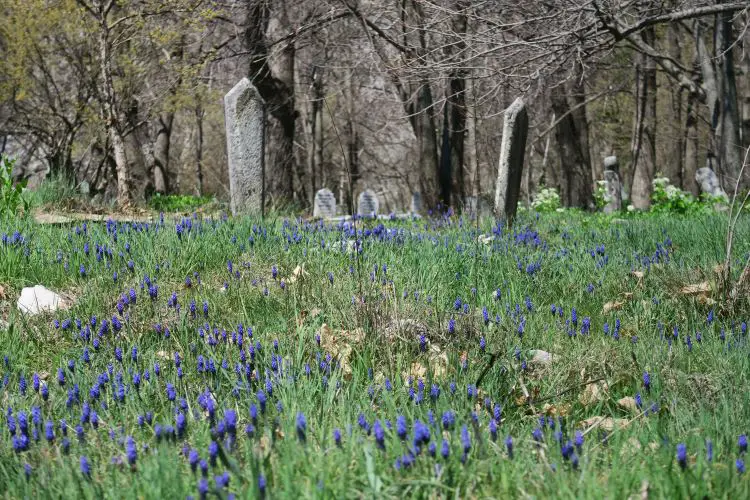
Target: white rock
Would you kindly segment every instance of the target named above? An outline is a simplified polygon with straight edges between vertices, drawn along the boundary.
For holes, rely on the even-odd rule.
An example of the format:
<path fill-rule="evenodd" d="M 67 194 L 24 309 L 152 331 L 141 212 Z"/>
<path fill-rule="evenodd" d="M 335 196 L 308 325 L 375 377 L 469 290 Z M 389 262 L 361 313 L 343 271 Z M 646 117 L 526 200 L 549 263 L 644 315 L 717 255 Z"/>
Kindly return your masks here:
<path fill-rule="evenodd" d="M 530 363 L 545 366 L 550 365 L 553 361 L 553 356 L 551 353 L 541 350 L 530 350 L 528 354 L 532 356 Z"/>
<path fill-rule="evenodd" d="M 27 287 L 23 289 L 17 303 L 18 309 L 22 312 L 31 315 L 35 315 L 45 311 L 54 311 L 60 308 L 66 308 L 66 302 L 61 296 L 41 285 L 37 285 L 33 287 Z"/>

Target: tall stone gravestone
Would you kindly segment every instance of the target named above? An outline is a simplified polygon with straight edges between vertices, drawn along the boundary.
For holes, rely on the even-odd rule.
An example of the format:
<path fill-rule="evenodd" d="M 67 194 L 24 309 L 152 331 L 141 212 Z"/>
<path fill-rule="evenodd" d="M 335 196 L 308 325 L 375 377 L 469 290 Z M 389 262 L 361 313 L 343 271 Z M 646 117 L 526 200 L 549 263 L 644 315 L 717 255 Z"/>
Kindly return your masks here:
<path fill-rule="evenodd" d="M 494 202 L 494 211 L 497 218 L 504 218 L 511 224 L 516 214 L 520 188 L 526 143 L 528 132 L 528 117 L 524 101 L 518 97 L 504 113 L 504 124 Z"/>
<path fill-rule="evenodd" d="M 252 85 L 248 78 L 243 78 L 224 97 L 225 118 L 230 186 L 230 205 L 233 216 L 243 212 L 262 213 L 265 199 L 264 186 L 264 129 L 265 123 L 264 102 L 256 88 Z"/>
<path fill-rule="evenodd" d="M 316 192 L 314 199 L 313 218 L 331 218 L 336 216 L 336 200 L 334 194 L 328 188 L 322 188 Z"/>
<path fill-rule="evenodd" d="M 622 189 L 619 174 L 619 164 L 616 156 L 609 156 L 604 159 L 604 176 L 606 195 L 606 204 L 603 211 L 608 214 L 614 213 L 620 211 L 622 204 Z"/>
<path fill-rule="evenodd" d="M 357 214 L 363 216 L 370 216 L 377 215 L 379 210 L 379 201 L 377 195 L 372 190 L 366 189 L 365 191 L 361 192 L 358 198 L 357 210 Z"/>

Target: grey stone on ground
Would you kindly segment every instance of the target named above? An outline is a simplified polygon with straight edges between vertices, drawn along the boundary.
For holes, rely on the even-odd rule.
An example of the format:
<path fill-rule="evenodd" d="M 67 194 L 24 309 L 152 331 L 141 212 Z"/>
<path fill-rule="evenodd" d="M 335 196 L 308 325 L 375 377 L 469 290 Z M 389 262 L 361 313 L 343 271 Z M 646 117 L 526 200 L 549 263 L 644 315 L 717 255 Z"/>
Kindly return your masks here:
<path fill-rule="evenodd" d="M 358 215 L 369 216 L 377 216 L 379 209 L 379 200 L 377 194 L 370 189 L 366 189 L 358 195 L 357 212 Z"/>
<path fill-rule="evenodd" d="M 494 211 L 496 218 L 504 218 L 511 224 L 516 214 L 523 168 L 525 149 L 528 132 L 528 116 L 523 99 L 518 98 L 505 110 L 503 132 L 496 185 L 494 204 Z"/>
<path fill-rule="evenodd" d="M 317 191 L 314 198 L 313 218 L 324 218 L 328 219 L 336 216 L 336 200 L 334 194 L 328 188 L 324 188 Z"/>
<path fill-rule="evenodd" d="M 265 200 L 264 194 L 264 135 L 265 119 L 264 102 L 257 89 L 253 86 L 248 78 L 244 78 L 224 96 L 225 119 L 230 185 L 230 203 L 232 214 L 236 215 L 243 212 L 254 213 L 262 213 Z"/>
<path fill-rule="evenodd" d="M 727 201 L 729 200 L 728 196 L 722 188 L 718 177 L 712 169 L 708 167 L 702 167 L 696 171 L 695 179 L 699 186 L 702 192 L 714 197 L 720 197 Z"/>

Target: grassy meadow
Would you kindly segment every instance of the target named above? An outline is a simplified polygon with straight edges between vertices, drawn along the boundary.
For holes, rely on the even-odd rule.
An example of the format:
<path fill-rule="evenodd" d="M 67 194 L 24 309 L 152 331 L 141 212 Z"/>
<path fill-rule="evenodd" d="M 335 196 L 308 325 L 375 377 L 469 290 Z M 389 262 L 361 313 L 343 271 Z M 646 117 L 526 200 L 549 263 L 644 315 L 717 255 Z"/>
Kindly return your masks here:
<path fill-rule="evenodd" d="M 726 214 L 628 216 L 623 219 L 567 211 L 549 214 L 522 213 L 512 227 L 445 214 L 436 218 L 325 223 L 273 216 L 263 220 L 220 216 L 157 214 L 151 223 L 100 222 L 42 226 L 25 217 L 0 219 L 0 375 L 0 495 L 9 498 L 398 498 L 554 497 L 559 498 L 750 498 L 750 478 L 744 471 L 750 419 L 750 348 L 746 333 L 750 307 L 746 296 L 730 310 L 718 292 L 714 267 L 725 259 Z M 31 317 L 20 314 L 15 305 L 22 287 L 42 284 L 70 299 L 70 308 Z M 739 221 L 732 264 L 737 275 L 750 249 L 748 220 Z"/>

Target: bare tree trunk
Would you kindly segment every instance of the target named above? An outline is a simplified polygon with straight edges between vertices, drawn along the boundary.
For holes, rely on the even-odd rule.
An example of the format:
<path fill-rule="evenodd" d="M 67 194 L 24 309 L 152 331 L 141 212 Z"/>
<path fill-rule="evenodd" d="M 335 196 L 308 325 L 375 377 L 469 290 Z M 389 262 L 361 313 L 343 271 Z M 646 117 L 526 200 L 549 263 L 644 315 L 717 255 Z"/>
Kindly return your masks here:
<path fill-rule="evenodd" d="M 722 104 L 721 115 L 719 150 L 721 172 L 725 178 L 723 187 L 728 192 L 732 191 L 738 179 L 742 161 L 740 134 L 740 125 L 733 51 L 735 40 L 733 35 L 732 22 L 735 13 L 725 12 L 716 16 L 717 20 L 715 44 L 721 72 L 720 103 Z"/>
<path fill-rule="evenodd" d="M 687 101 L 686 121 L 685 130 L 685 148 L 683 178 L 683 188 L 696 196 L 700 195 L 699 187 L 695 179 L 695 175 L 698 168 L 699 137 L 698 132 L 698 112 L 699 98 L 693 93 L 689 93 Z"/>
<path fill-rule="evenodd" d="M 419 149 L 419 160 L 420 188 L 426 208 L 435 208 L 439 201 L 439 173 L 438 150 L 435 121 L 433 111 L 433 102 L 432 93 L 428 82 L 423 82 L 417 92 L 416 113 L 415 119 L 416 123 L 415 131 Z"/>
<path fill-rule="evenodd" d="M 741 64 L 741 72 L 742 76 L 739 80 L 742 82 L 741 101 L 741 111 L 740 115 L 741 121 L 741 140 L 743 149 L 750 147 L 750 30 L 746 30 L 743 40 L 743 58 Z"/>
<path fill-rule="evenodd" d="M 98 42 L 103 116 L 108 137 L 113 149 L 117 179 L 117 202 L 122 208 L 130 205 L 132 201 L 130 186 L 130 177 L 129 166 L 126 154 L 126 147 L 122 132 L 122 124 L 117 111 L 109 42 L 109 27 L 103 6 L 99 5 L 98 18 L 99 25 Z"/>
<path fill-rule="evenodd" d="M 161 113 L 157 119 L 156 139 L 154 143 L 154 148 L 153 152 L 154 160 L 152 176 L 153 174 L 154 190 L 158 193 L 165 194 L 170 191 L 168 171 L 169 159 L 171 144 L 171 136 L 174 119 L 174 112 Z"/>
<path fill-rule="evenodd" d="M 355 117 L 355 89 L 352 82 L 352 75 L 347 71 L 344 91 L 345 95 L 347 123 L 346 125 L 347 143 L 347 154 L 342 160 L 344 163 L 344 174 L 348 181 L 346 196 L 346 204 L 350 214 L 355 214 L 355 199 L 361 187 L 359 184 L 360 177 L 359 158 L 359 140 Z"/>
<path fill-rule="evenodd" d="M 443 204 L 447 206 L 451 206 L 452 184 L 452 157 L 451 130 L 448 110 L 449 106 L 446 104 L 443 109 L 442 134 L 440 157 L 439 161 L 440 165 L 439 181 L 440 185 L 440 199 Z"/>
<path fill-rule="evenodd" d="M 311 115 L 309 119 L 310 135 L 310 146 L 308 154 L 308 159 L 312 191 L 313 198 L 318 189 L 320 179 L 318 174 L 322 168 L 323 156 L 323 145 L 322 112 L 324 95 L 322 70 L 318 67 L 314 68 L 312 91 L 313 89 L 313 98 L 311 104 Z"/>
<path fill-rule="evenodd" d="M 588 151 L 588 140 L 585 144 L 581 141 L 584 136 L 585 124 L 581 122 L 581 115 L 570 111 L 571 107 L 566 94 L 567 88 L 574 85 L 561 84 L 552 94 L 551 99 L 552 109 L 555 115 L 563 117 L 555 128 L 555 137 L 559 153 L 561 165 L 561 197 L 565 206 L 572 207 L 589 208 L 593 202 L 592 173 Z"/>
<path fill-rule="evenodd" d="M 248 4 L 244 42 L 249 53 L 249 77 L 265 101 L 270 114 L 278 123 L 279 134 L 274 138 L 276 160 L 268 163 L 270 169 L 265 178 L 270 180 L 266 190 L 272 199 L 282 199 L 291 200 L 293 196 L 293 176 L 295 159 L 293 153 L 297 113 L 295 109 L 294 88 L 294 71 L 295 49 L 293 40 L 282 48 L 272 70 L 269 59 L 268 41 L 266 35 L 271 13 L 270 3 L 265 0 L 246 0 Z M 281 29 L 289 29 L 285 9 L 281 14 Z"/>
<path fill-rule="evenodd" d="M 205 113 L 202 106 L 198 105 L 195 110 L 196 126 L 196 132 L 197 136 L 196 140 L 195 161 L 196 176 L 197 184 L 196 186 L 197 196 L 203 196 L 203 155 L 204 137 L 203 122 Z"/>
<path fill-rule="evenodd" d="M 127 132 L 123 134 L 126 150 L 130 180 L 130 197 L 136 203 L 144 202 L 146 194 L 151 195 L 153 191 L 153 184 L 146 165 L 153 162 L 153 151 L 145 129 L 144 122 L 140 120 L 139 107 L 139 102 L 136 98 L 132 98 L 124 117 Z"/>
<path fill-rule="evenodd" d="M 467 129 L 467 141 L 465 151 L 465 161 L 468 166 L 468 178 L 471 186 L 469 191 L 473 197 L 478 198 L 480 191 L 481 180 L 478 165 L 477 149 L 476 128 L 477 111 L 476 104 L 476 98 L 473 78 L 469 77 L 467 81 L 468 86 L 467 91 L 468 96 L 466 109 Z"/>
<path fill-rule="evenodd" d="M 452 191 L 462 202 L 466 193 L 464 174 L 464 154 L 467 116 L 466 105 L 466 83 L 467 71 L 463 69 L 455 69 L 450 76 L 449 94 L 448 101 L 450 105 L 450 121 L 451 167 L 453 180 Z M 472 3 L 467 0 L 456 0 L 454 7 L 456 13 L 451 20 L 453 34 L 457 37 L 455 48 L 456 52 L 460 54 L 466 50 L 466 37 L 468 26 L 468 10 Z"/>
<path fill-rule="evenodd" d="M 651 204 L 652 182 L 654 177 L 656 160 L 655 139 L 656 111 L 656 66 L 652 58 L 639 53 L 636 65 L 636 77 L 637 97 L 636 106 L 635 131 L 632 150 L 633 154 L 633 180 L 631 186 L 631 203 L 637 210 L 647 210 Z M 644 42 L 652 46 L 654 45 L 655 34 L 653 26 L 644 30 L 642 35 Z"/>
<path fill-rule="evenodd" d="M 686 183 L 682 177 L 685 149 L 685 133 L 683 129 L 684 123 L 682 114 L 683 104 L 683 87 L 673 80 L 669 78 L 669 86 L 671 98 L 671 118 L 669 122 L 670 138 L 667 150 L 667 156 L 663 173 L 670 181 L 674 185 L 686 190 Z M 678 25 L 669 25 L 667 29 L 667 35 L 668 51 L 673 60 L 680 62 L 682 58 L 682 48 L 680 44 L 680 34 Z"/>

